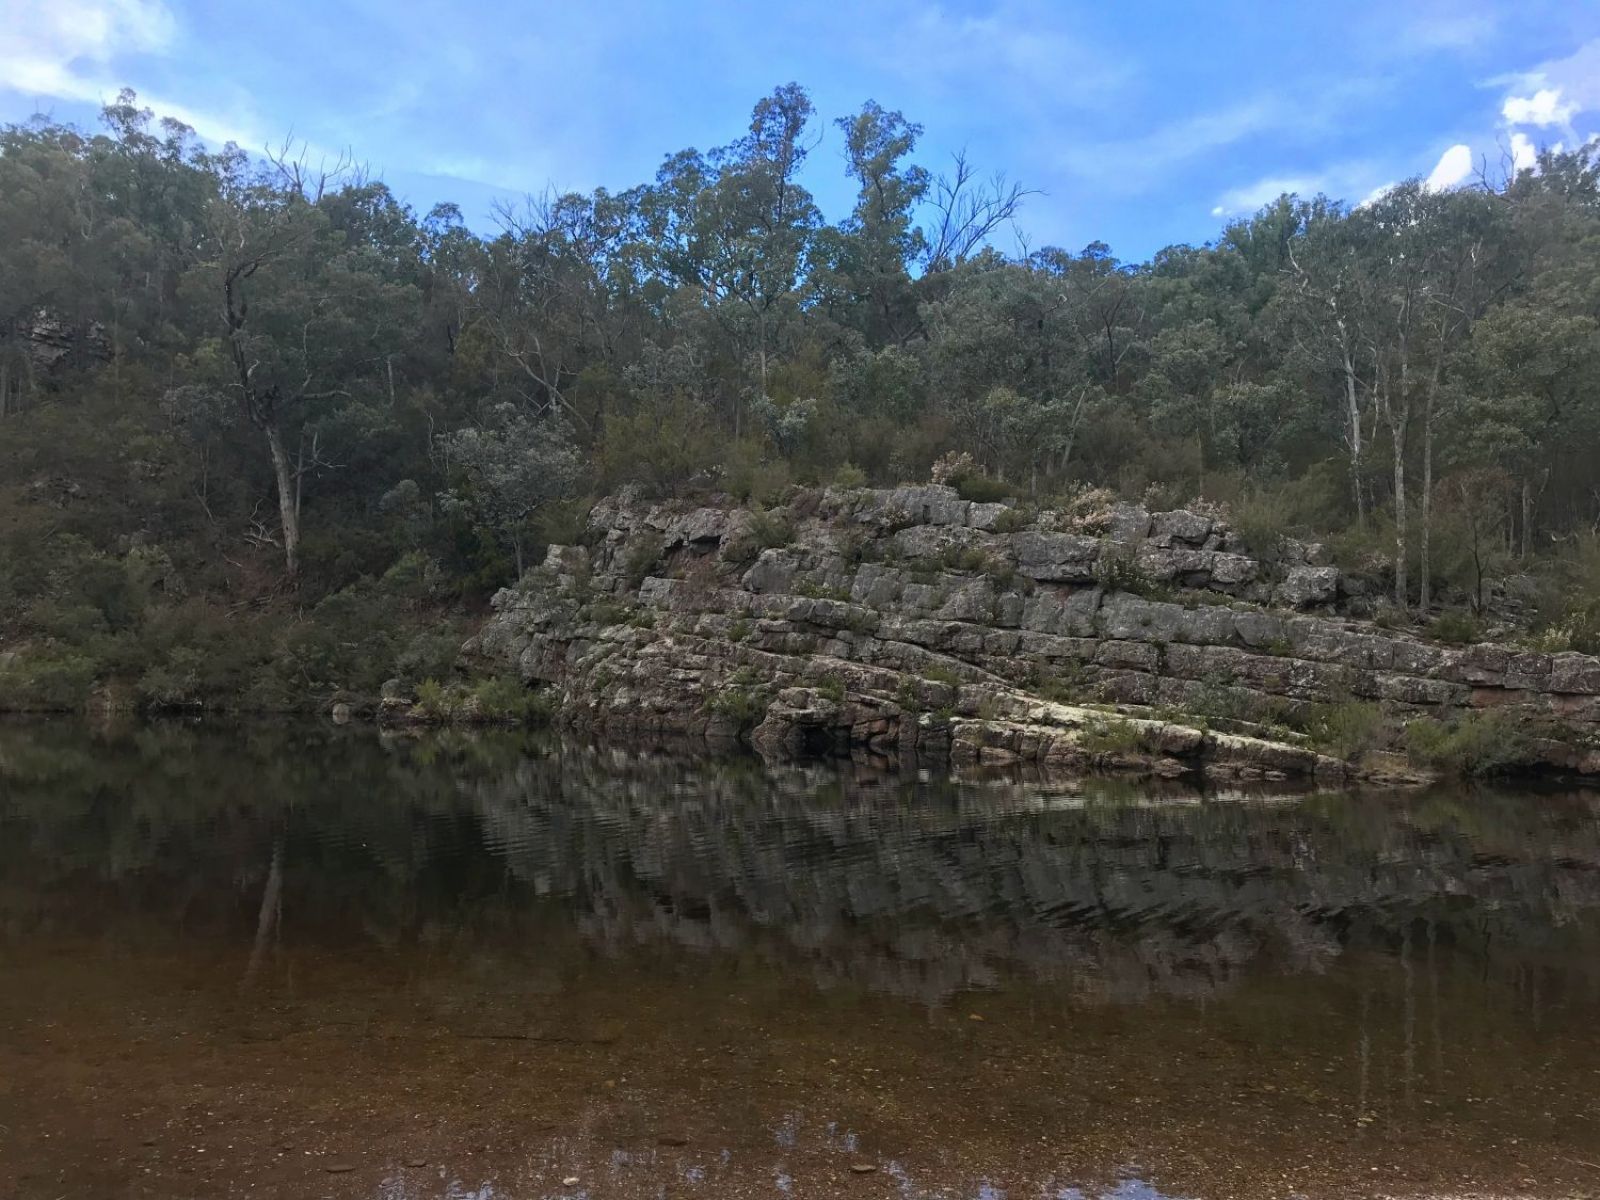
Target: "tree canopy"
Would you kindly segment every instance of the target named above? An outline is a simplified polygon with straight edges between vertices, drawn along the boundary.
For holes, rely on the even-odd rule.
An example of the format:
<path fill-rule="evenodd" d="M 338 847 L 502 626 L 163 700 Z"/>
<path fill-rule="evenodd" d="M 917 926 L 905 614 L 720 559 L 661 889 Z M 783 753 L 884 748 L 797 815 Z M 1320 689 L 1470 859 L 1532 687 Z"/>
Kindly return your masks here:
<path fill-rule="evenodd" d="M 471 231 L 451 204 L 419 214 L 357 167 L 208 147 L 123 92 L 92 133 L 42 118 L 0 130 L 0 595 L 11 637 L 66 642 L 111 620 L 69 577 L 116 563 L 125 587 L 227 605 L 287 605 L 299 613 L 417 561 L 447 594 L 472 598 L 511 578 L 584 497 L 629 485 L 659 496 L 721 491 L 769 503 L 794 483 L 925 480 L 941 455 L 965 451 L 995 488 L 1036 501 L 1093 485 L 1176 503 L 1202 496 L 1382 559 L 1395 605 L 1426 612 L 1489 547 L 1518 563 L 1592 536 L 1600 518 L 1600 155 L 1594 146 L 1542 153 L 1533 169 L 1443 192 L 1411 180 L 1356 208 L 1329 198 L 1284 196 L 1200 246 L 1170 246 L 1145 263 L 1122 262 L 1106 244 L 1006 253 L 1003 234 L 1025 215 L 1028 190 L 969 162 L 918 163 L 920 125 L 871 101 L 835 119 L 856 201 L 831 223 L 800 181 L 822 124 L 805 89 L 791 83 L 758 100 L 746 131 L 725 146 L 667 154 L 653 180 L 619 193 L 549 194 L 502 212 L 495 232 Z M 169 566 L 133 579 L 132 553 Z"/>

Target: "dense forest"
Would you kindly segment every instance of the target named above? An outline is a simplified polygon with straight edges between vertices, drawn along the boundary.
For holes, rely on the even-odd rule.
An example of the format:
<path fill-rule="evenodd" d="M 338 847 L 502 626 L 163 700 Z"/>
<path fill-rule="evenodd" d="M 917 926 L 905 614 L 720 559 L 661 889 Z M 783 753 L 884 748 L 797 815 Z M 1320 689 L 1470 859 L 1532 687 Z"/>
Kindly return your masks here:
<path fill-rule="evenodd" d="M 722 148 L 669 154 L 652 181 L 619 193 L 545 195 L 504 211 L 492 236 L 468 229 L 452 204 L 419 215 L 353 163 L 211 148 L 123 92 L 94 133 L 42 119 L 0 129 L 0 681 L 6 705 L 79 706 L 111 680 L 150 707 L 226 701 L 273 709 L 444 672 L 484 600 L 553 542 L 580 537 L 587 500 L 625 487 L 660 497 L 724 492 L 756 505 L 779 503 L 794 486 L 950 479 L 972 497 L 1014 496 L 1039 505 L 1097 488 L 1160 505 L 1219 504 L 1258 543 L 1289 532 L 1323 538 L 1340 560 L 1379 576 L 1400 621 L 1484 607 L 1508 579 L 1522 589 L 1530 633 L 1559 648 L 1600 649 L 1600 147 L 1541 152 L 1536 165 L 1442 192 L 1410 180 L 1358 206 L 1286 195 L 1203 246 L 1170 246 L 1147 263 L 1121 263 L 1106 245 L 1018 251 L 1031 192 L 960 157 L 945 167 L 917 165 L 918 125 L 871 102 L 836 122 L 857 196 L 852 212 L 830 224 L 802 184 L 824 120 L 793 83 L 760 100 L 744 135 Z"/>

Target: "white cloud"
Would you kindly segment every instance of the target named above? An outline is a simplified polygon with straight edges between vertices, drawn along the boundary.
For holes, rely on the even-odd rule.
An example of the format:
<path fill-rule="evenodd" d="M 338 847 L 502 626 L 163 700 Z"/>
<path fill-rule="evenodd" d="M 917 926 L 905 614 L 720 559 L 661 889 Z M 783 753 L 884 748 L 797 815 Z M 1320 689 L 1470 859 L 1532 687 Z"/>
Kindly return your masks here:
<path fill-rule="evenodd" d="M 57 100 L 100 104 L 112 99 L 130 81 L 118 74 L 117 62 L 128 55 L 167 55 L 174 50 L 180 28 L 172 11 L 163 0 L 56 0 L 42 7 L 31 0 L 0 0 L 0 27 L 9 31 L 0 44 L 0 90 L 10 90 L 35 100 Z M 250 121 L 237 113 L 211 112 L 141 93 L 140 102 L 164 117 L 170 117 L 192 127 L 202 138 L 218 143 L 232 141 L 255 149 L 266 143 Z"/>
<path fill-rule="evenodd" d="M 1217 205 L 1212 211 L 1213 217 L 1239 213 L 1253 213 L 1286 193 L 1309 197 L 1324 189 L 1323 177 L 1299 176 L 1269 176 L 1248 184 L 1230 189 L 1221 196 Z"/>
<path fill-rule="evenodd" d="M 1503 103 L 1502 113 L 1506 120 L 1513 124 L 1544 127 L 1556 125 L 1566 126 L 1579 109 L 1574 102 L 1562 103 L 1562 90 L 1558 88 L 1541 88 L 1529 96 L 1508 96 Z"/>
<path fill-rule="evenodd" d="M 1474 164 L 1472 152 L 1469 146 L 1457 143 L 1446 150 L 1424 182 L 1425 188 L 1430 191 L 1443 191 L 1460 184 L 1471 174 Z"/>
<path fill-rule="evenodd" d="M 1523 132 L 1514 132 L 1510 140 L 1510 156 L 1513 173 L 1535 167 L 1537 159 L 1536 149 L 1530 139 Z M 1562 146 L 1558 143 L 1555 149 L 1559 152 Z"/>
<path fill-rule="evenodd" d="M 1565 58 L 1549 60 L 1528 71 L 1493 81 L 1511 87 L 1502 104 L 1502 116 L 1509 124 L 1539 127 L 1570 127 L 1577 114 L 1600 110 L 1600 38 L 1593 38 Z"/>
<path fill-rule="evenodd" d="M 0 0 L 0 25 L 9 31 L 0 45 L 0 87 L 35 96 L 78 101 L 95 101 L 108 93 L 103 70 L 120 54 L 161 52 L 169 47 L 176 33 L 176 21 L 162 0 L 57 0 L 45 6 L 25 0 Z"/>
<path fill-rule="evenodd" d="M 1397 182 L 1389 182 L 1371 189 L 1358 204 L 1356 208 L 1366 208 L 1382 199 L 1397 186 Z"/>

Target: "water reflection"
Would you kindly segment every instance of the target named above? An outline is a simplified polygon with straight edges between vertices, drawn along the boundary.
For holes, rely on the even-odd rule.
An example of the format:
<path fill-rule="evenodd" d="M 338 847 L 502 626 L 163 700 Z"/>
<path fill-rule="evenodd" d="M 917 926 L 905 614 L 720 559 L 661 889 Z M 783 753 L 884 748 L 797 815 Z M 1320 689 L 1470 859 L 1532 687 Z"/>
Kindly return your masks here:
<path fill-rule="evenodd" d="M 697 759 L 512 734 L 391 738 L 353 728 L 140 726 L 112 732 L 36 723 L 0 726 L 0 956 L 22 986 L 0 996 L 0 1106 L 43 1105 L 90 1143 L 157 1127 L 151 1179 L 281 1178 L 287 1196 L 310 1174 L 329 1194 L 405 1196 L 657 1195 L 662 1186 L 705 1195 L 1047 1196 L 1139 1200 L 1187 1194 L 1349 1194 L 1352 1178 L 1412 1193 L 1446 1180 L 1554 1187 L 1594 1163 L 1600 1068 L 1600 806 L 1593 795 L 1474 789 L 1411 795 L 1202 795 L 1169 786 L 897 777 L 822 765 L 770 768 L 751 758 Z M 125 1191 L 138 1174 L 50 1153 L 42 1117 L 0 1119 L 24 1130 L 27 1178 Z M 169 1147 L 197 1089 L 214 1105 L 218 1142 Z M 226 1082 L 248 1067 L 257 1086 L 247 1098 Z M 403 1168 L 423 1142 L 430 1168 Z"/>

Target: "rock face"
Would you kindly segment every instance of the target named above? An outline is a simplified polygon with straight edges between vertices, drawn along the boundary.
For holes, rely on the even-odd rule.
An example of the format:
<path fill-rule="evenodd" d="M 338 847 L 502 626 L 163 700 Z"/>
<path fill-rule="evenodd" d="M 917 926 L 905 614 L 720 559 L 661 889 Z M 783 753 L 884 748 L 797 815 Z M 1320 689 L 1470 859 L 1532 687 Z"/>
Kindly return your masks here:
<path fill-rule="evenodd" d="M 1172 775 L 1200 769 L 1246 776 L 1340 775 L 1350 768 L 1286 730 L 1321 703 L 1370 702 L 1395 721 L 1491 709 L 1517 731 L 1528 765 L 1600 776 L 1600 659 L 1491 645 L 1444 647 L 1339 616 L 1346 581 L 1311 548 L 1289 544 L 1270 562 L 1251 556 L 1237 535 L 1210 514 L 1185 511 L 1152 514 L 1129 505 L 1091 518 L 964 501 L 948 486 L 805 492 L 786 508 L 758 515 L 734 507 L 601 503 L 591 514 L 591 545 L 551 547 L 544 565 L 495 597 L 496 614 L 466 648 L 473 657 L 555 689 L 564 720 L 589 728 L 748 739 L 767 754 L 849 750 L 922 760 L 986 763 L 1031 762 L 1064 771 L 1117 766 Z"/>

